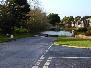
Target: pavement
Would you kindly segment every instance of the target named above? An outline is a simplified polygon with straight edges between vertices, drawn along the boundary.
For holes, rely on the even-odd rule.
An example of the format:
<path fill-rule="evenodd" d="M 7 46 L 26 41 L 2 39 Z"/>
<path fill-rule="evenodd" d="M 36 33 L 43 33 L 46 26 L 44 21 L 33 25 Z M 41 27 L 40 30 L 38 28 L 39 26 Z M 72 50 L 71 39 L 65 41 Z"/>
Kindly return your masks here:
<path fill-rule="evenodd" d="M 56 38 L 57 37 L 27 37 L 29 38 L 18 39 L 15 41 L 0 43 L 0 68 L 91 68 L 91 50 L 77 48 L 61 47 L 63 46 L 54 45 L 53 42 Z"/>

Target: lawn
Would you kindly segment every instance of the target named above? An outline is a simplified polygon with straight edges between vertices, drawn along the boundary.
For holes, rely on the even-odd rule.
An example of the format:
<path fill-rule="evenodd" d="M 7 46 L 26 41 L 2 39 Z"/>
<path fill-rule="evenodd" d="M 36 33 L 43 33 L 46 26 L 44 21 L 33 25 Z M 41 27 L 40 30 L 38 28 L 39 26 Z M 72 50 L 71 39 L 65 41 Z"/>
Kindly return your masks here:
<path fill-rule="evenodd" d="M 57 38 L 55 41 L 56 44 L 63 45 L 73 46 L 82 47 L 91 47 L 91 40 L 83 39 L 79 39 L 67 38 Z"/>

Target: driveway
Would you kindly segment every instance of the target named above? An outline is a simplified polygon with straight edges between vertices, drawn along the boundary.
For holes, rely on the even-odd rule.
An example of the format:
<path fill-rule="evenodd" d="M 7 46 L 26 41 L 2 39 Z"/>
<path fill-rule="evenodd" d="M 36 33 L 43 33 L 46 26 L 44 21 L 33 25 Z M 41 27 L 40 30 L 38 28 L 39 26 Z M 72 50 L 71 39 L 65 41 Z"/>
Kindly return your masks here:
<path fill-rule="evenodd" d="M 57 45 L 53 45 L 53 41 L 57 38 L 53 37 L 27 37 L 29 38 L 18 39 L 15 41 L 8 42 L 2 43 L 0 43 L 0 68 L 91 68 L 91 50 L 82 49 L 74 48 L 62 47 Z"/>

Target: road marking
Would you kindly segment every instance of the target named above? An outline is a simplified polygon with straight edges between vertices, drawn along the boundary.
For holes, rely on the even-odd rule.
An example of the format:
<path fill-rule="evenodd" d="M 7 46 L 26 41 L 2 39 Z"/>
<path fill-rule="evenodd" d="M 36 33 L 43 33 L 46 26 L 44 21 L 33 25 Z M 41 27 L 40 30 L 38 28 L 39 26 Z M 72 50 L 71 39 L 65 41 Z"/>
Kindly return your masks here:
<path fill-rule="evenodd" d="M 36 64 L 36 65 L 40 65 L 40 64 L 39 60 Z"/>
<path fill-rule="evenodd" d="M 43 54 L 36 63 L 36 64 L 34 65 L 39 66 L 41 62 L 45 59 L 44 55 Z"/>
<path fill-rule="evenodd" d="M 49 48 L 45 51 L 47 52 L 43 54 L 46 54 L 53 45 L 53 42 L 50 47 L 49 45 Z"/>
<path fill-rule="evenodd" d="M 55 58 L 60 58 L 60 59 L 62 58 L 67 59 L 65 58 L 70 59 L 91 59 L 91 57 L 52 57 Z"/>
<path fill-rule="evenodd" d="M 52 58 L 53 57 L 49 57 L 47 61 L 45 63 L 43 67 L 44 68 L 48 68 L 49 64 L 50 65 Z"/>
<path fill-rule="evenodd" d="M 50 60 L 50 56 L 44 65 L 45 67 L 46 65 L 49 66 L 52 59 L 52 57 Z"/>
<path fill-rule="evenodd" d="M 38 68 L 38 66 L 34 66 L 31 68 Z"/>
<path fill-rule="evenodd" d="M 38 60 L 38 62 L 41 62 L 43 60 Z"/>
<path fill-rule="evenodd" d="M 44 56 L 49 50 L 53 45 L 52 41 L 51 43 L 52 43 L 48 48 L 44 54 L 40 57 L 36 63 L 32 68 L 38 68 L 40 64 L 45 58 Z M 44 64 L 43 68 L 48 68 L 49 65 L 51 61 L 52 57 L 49 57 L 45 64 Z M 48 66 L 45 66 L 46 65 Z"/>
<path fill-rule="evenodd" d="M 40 58 L 42 60 L 46 59 L 45 58 L 43 54 Z"/>
<path fill-rule="evenodd" d="M 91 59 L 91 57 L 49 57 L 47 61 L 45 63 L 43 67 L 44 68 L 48 68 L 48 67 L 50 64 L 52 59 L 54 58 L 55 59 L 59 58 L 60 59 Z M 31 68 L 39 68 L 39 66 L 34 66 Z M 43 60 L 42 59 L 42 61 L 43 61 Z"/>
<path fill-rule="evenodd" d="M 48 66 L 43 66 L 43 68 L 48 68 Z"/>
<path fill-rule="evenodd" d="M 44 55 L 42 55 L 38 60 L 34 66 L 31 68 L 39 68 L 40 63 L 45 59 Z"/>

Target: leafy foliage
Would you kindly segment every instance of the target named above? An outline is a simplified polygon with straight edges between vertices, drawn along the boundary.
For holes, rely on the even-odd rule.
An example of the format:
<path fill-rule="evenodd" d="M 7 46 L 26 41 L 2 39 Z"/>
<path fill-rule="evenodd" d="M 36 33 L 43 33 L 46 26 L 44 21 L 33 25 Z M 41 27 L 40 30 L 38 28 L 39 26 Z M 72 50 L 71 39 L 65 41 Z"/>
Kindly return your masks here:
<path fill-rule="evenodd" d="M 73 16 L 66 17 L 66 16 L 62 19 L 61 23 L 65 24 L 65 27 L 71 27 L 71 25 L 74 20 Z"/>
<path fill-rule="evenodd" d="M 56 25 L 58 23 L 60 23 L 60 16 L 59 18 L 58 14 L 51 13 L 48 15 L 49 23 L 52 24 L 53 26 Z"/>
<path fill-rule="evenodd" d="M 6 0 L 5 4 L 0 4 L 0 28 L 2 32 L 2 33 L 6 34 L 7 33 L 13 33 L 14 32 L 14 28 L 15 26 L 19 27 L 25 25 L 26 20 L 27 18 L 26 14 L 30 11 L 29 4 L 28 6 L 27 0 Z"/>
<path fill-rule="evenodd" d="M 91 36 L 91 27 L 89 27 L 85 35 L 90 36 Z"/>
<path fill-rule="evenodd" d="M 87 30 L 87 28 L 85 26 L 84 28 L 80 28 L 76 31 L 81 32 L 86 32 Z"/>

